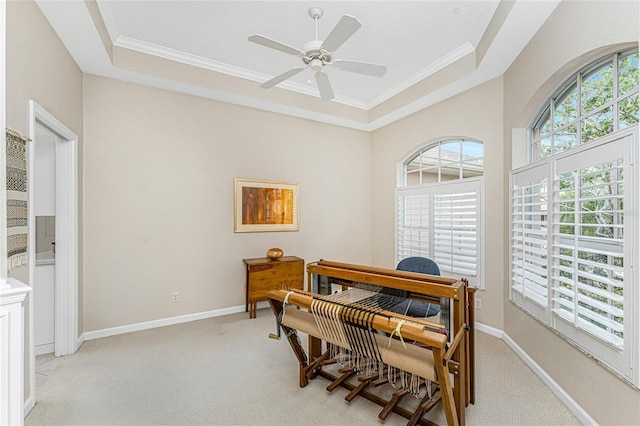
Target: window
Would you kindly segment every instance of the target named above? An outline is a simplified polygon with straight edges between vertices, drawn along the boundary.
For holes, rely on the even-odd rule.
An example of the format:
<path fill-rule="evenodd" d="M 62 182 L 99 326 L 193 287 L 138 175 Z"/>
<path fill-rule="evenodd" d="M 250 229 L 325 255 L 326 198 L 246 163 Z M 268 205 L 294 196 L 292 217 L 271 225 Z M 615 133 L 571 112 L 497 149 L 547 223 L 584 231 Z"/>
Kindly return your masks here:
<path fill-rule="evenodd" d="M 638 92 L 638 52 L 625 52 L 608 56 L 590 65 L 567 82 L 547 103 L 533 122 L 530 165 L 511 171 L 511 211 L 510 298 L 515 303 L 636 387 L 640 384 L 637 362 L 639 325 L 637 318 L 640 313 L 638 275 L 633 266 L 637 259 L 640 237 L 637 215 L 640 191 L 637 154 Z"/>
<path fill-rule="evenodd" d="M 531 128 L 533 137 L 530 142 L 530 157 L 532 161 L 544 159 L 585 143 L 592 141 L 616 131 L 637 125 L 639 121 L 638 74 L 638 51 L 622 52 L 607 56 L 591 64 L 571 78 L 552 96 L 544 103 Z"/>
<path fill-rule="evenodd" d="M 430 145 L 418 151 L 404 163 L 404 177 L 403 186 L 423 185 L 429 183 L 460 179 L 483 175 L 483 145 L 479 142 L 467 140 L 447 140 Z"/>
<path fill-rule="evenodd" d="M 483 289 L 481 237 L 482 225 L 483 143 L 465 140 L 445 140 L 418 150 L 403 163 L 402 184 L 396 191 L 397 210 L 396 215 L 396 261 L 413 256 L 421 256 L 433 259 L 438 265 L 442 273 L 461 278 L 467 278 L 472 285 Z"/>

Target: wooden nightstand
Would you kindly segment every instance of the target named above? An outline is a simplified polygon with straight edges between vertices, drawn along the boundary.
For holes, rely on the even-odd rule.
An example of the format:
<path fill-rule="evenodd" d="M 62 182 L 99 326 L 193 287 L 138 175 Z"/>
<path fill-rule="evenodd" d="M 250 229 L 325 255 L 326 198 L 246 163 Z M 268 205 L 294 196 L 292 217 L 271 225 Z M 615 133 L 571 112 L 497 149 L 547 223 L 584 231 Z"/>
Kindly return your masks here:
<path fill-rule="evenodd" d="M 250 314 L 250 318 L 255 318 L 257 302 L 267 300 L 266 293 L 270 290 L 275 290 L 292 288 L 303 289 L 304 283 L 304 260 L 294 256 L 285 256 L 276 261 L 268 258 L 242 259 L 246 266 L 246 309 Z"/>

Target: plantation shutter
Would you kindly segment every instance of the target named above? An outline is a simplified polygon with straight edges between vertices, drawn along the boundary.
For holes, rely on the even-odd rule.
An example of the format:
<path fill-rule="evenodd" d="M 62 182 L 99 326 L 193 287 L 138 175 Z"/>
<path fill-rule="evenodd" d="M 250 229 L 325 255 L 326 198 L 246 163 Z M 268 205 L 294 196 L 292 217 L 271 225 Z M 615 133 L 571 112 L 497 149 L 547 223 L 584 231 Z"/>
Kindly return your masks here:
<path fill-rule="evenodd" d="M 482 196 L 481 192 L 482 178 L 473 178 L 462 181 L 443 182 L 416 188 L 398 188 L 397 193 L 397 261 L 412 256 L 420 256 L 433 259 L 438 265 L 442 274 L 462 278 L 467 278 L 471 284 L 483 289 L 481 240 L 482 222 Z"/>
<path fill-rule="evenodd" d="M 638 192 L 631 165 L 633 157 L 633 135 L 619 137 L 614 134 L 607 138 L 513 171 L 511 175 L 511 268 L 510 299 L 596 358 L 637 383 L 639 378 L 633 369 L 634 335 L 637 325 L 631 313 L 639 306 L 632 296 L 638 289 L 638 276 L 633 267 L 633 236 L 637 234 L 637 225 L 633 211 L 639 207 L 630 195 Z"/>
<path fill-rule="evenodd" d="M 624 178 L 623 143 L 610 143 L 577 154 L 568 159 L 557 161 L 554 188 L 552 264 L 552 311 L 557 317 L 622 350 L 624 341 L 624 274 L 623 263 L 624 255 L 623 234 Z"/>
<path fill-rule="evenodd" d="M 430 209 L 429 204 L 430 194 L 426 191 L 414 191 L 409 191 L 404 195 L 397 197 L 398 208 L 397 213 L 398 220 L 397 227 L 397 254 L 398 260 L 414 256 L 431 257 L 430 246 L 430 224 L 429 220 L 430 216 Z"/>
<path fill-rule="evenodd" d="M 454 275 L 477 276 L 478 271 L 480 203 L 479 196 L 479 191 L 474 182 L 468 183 L 464 182 L 439 188 L 433 196 L 433 258 L 442 270 L 447 271 Z"/>
<path fill-rule="evenodd" d="M 545 319 L 548 302 L 547 273 L 547 253 L 548 235 L 547 222 L 548 206 L 547 202 L 548 182 L 548 168 L 544 166 L 539 166 L 526 169 L 517 173 L 512 173 L 511 186 L 511 214 L 512 218 L 511 235 L 511 283 L 512 297 L 531 312 L 541 319 Z"/>

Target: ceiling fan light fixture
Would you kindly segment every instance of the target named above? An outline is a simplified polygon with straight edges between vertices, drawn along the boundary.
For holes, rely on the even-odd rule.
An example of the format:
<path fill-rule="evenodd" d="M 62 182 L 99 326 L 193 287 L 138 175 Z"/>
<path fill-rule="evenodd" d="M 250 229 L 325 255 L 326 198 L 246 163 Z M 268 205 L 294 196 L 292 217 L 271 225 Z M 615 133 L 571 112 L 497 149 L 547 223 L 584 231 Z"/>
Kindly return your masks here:
<path fill-rule="evenodd" d="M 317 58 L 315 58 L 310 61 L 309 65 L 312 70 L 316 72 L 320 72 L 321 71 L 324 64 L 322 60 Z"/>

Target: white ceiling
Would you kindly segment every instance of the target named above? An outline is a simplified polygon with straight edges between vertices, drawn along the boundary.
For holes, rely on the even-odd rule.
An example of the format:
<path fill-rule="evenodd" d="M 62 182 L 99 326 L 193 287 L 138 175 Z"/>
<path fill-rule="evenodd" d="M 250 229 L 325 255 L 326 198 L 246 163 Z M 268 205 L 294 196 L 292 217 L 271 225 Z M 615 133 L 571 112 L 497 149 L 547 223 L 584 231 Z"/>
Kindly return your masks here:
<path fill-rule="evenodd" d="M 466 1 L 119 1 L 96 0 L 97 2 L 37 0 L 40 7 L 83 72 L 115 78 L 365 130 L 372 130 L 441 100 L 502 74 L 557 5 L 558 1 L 518 1 L 508 3 L 482 0 Z M 387 65 L 387 73 L 381 78 L 359 75 L 324 66 L 337 97 L 331 101 L 320 101 L 312 74 L 306 71 L 272 89 L 261 89 L 258 84 L 302 64 L 299 58 L 247 41 L 250 35 L 259 34 L 299 49 L 315 37 L 314 20 L 307 14 L 310 6 L 321 6 L 325 13 L 318 22 L 318 37 L 321 41 L 345 14 L 355 16 L 363 26 L 335 52 L 334 59 L 346 59 Z M 455 79 L 439 78 L 439 85 L 423 83 L 444 69 L 461 63 L 466 58 L 473 58 L 474 66 Z M 170 61 L 171 66 L 150 68 L 136 65 L 150 58 Z M 182 68 L 178 76 L 171 68 L 175 63 L 193 70 L 193 76 Z M 411 96 L 397 96 L 413 85 Z M 376 106 L 382 113 L 370 114 Z M 198 70 L 209 74 L 204 80 Z"/>

